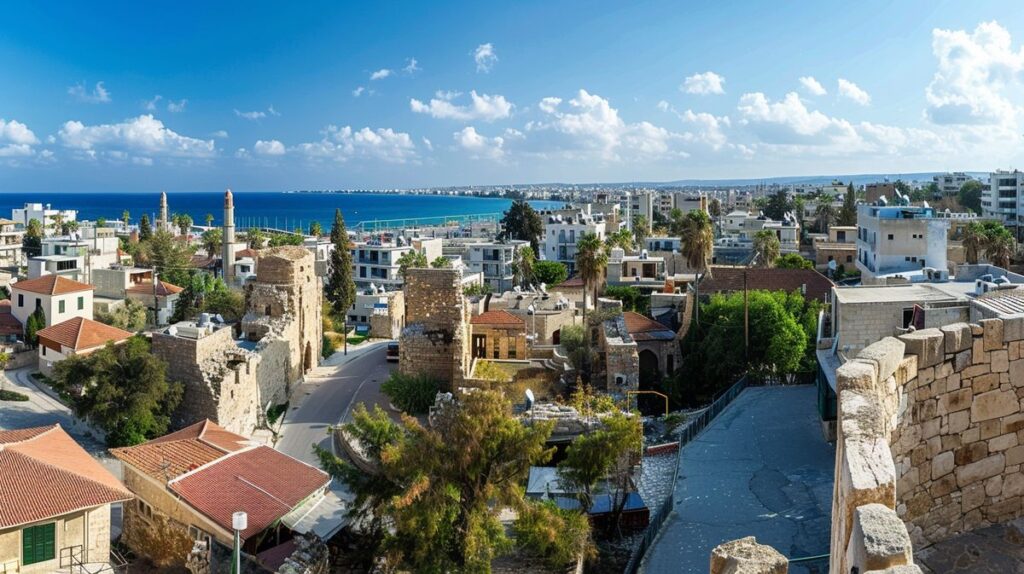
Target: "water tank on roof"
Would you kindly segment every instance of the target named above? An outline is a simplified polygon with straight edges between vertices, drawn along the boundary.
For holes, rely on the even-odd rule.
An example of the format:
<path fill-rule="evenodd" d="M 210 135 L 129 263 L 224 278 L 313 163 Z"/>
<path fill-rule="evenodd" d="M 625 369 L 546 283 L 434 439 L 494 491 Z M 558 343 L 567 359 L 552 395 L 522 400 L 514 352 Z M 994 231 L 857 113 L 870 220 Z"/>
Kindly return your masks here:
<path fill-rule="evenodd" d="M 205 312 L 200 314 L 198 322 L 198 325 L 201 327 L 208 325 L 210 322 L 210 314 Z"/>

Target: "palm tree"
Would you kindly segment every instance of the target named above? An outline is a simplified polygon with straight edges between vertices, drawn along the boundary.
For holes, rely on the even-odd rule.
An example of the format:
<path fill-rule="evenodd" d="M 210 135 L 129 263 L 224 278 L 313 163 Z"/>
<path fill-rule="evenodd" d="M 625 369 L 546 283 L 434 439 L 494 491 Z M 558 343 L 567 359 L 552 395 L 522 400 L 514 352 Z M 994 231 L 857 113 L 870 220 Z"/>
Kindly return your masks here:
<path fill-rule="evenodd" d="M 206 226 L 211 227 L 214 220 L 214 216 L 211 213 L 207 213 L 204 218 Z"/>
<path fill-rule="evenodd" d="M 710 276 L 710 263 L 713 252 L 714 236 L 711 219 L 706 212 L 699 210 L 693 210 L 686 214 L 682 221 L 681 228 L 681 251 L 686 257 L 688 266 L 696 271 L 698 275 L 703 274 Z"/>
<path fill-rule="evenodd" d="M 829 198 L 822 198 L 819 201 L 815 214 L 819 229 L 822 233 L 827 233 L 830 226 L 836 219 L 837 213 Z"/>
<path fill-rule="evenodd" d="M 964 228 L 962 238 L 962 243 L 965 253 L 965 259 L 968 264 L 978 264 L 979 256 L 985 245 L 986 237 L 982 225 L 976 222 L 972 222 Z"/>
<path fill-rule="evenodd" d="M 586 326 L 586 296 L 592 285 L 595 303 L 601 282 L 604 277 L 603 273 L 608 261 L 608 257 L 601 239 L 595 233 L 586 233 L 577 242 L 575 259 L 576 269 L 584 284 L 584 297 L 583 318 L 584 326 Z"/>
<path fill-rule="evenodd" d="M 775 232 L 771 230 L 765 229 L 756 233 L 753 240 L 753 252 L 758 261 L 758 265 L 762 267 L 772 267 L 780 255 L 780 242 Z"/>
<path fill-rule="evenodd" d="M 55 234 L 60 234 L 62 230 L 64 221 L 64 216 L 62 212 L 58 212 L 53 215 L 49 216 L 52 222 L 51 226 L 53 229 Z"/>
<path fill-rule="evenodd" d="M 650 232 L 650 223 L 645 216 L 641 215 L 634 216 L 633 225 L 633 229 L 634 241 L 637 249 L 641 250 L 645 248 L 646 240 Z"/>
<path fill-rule="evenodd" d="M 1005 269 L 1009 267 L 1011 259 L 1016 249 L 1015 241 L 1011 233 L 1004 226 L 999 228 L 991 230 L 985 242 L 985 254 L 987 258 L 992 264 Z"/>
<path fill-rule="evenodd" d="M 515 250 L 512 266 L 513 272 L 513 283 L 527 289 L 532 286 L 534 281 L 534 266 L 536 258 L 532 248 L 527 245 Z"/>
<path fill-rule="evenodd" d="M 319 221 L 313 221 L 310 225 L 310 229 L 309 233 L 313 236 L 319 238 L 322 234 L 322 227 Z"/>
<path fill-rule="evenodd" d="M 130 213 L 128 210 L 124 210 L 122 214 L 122 220 L 124 224 L 125 230 L 126 232 L 128 228 L 130 223 Z"/>

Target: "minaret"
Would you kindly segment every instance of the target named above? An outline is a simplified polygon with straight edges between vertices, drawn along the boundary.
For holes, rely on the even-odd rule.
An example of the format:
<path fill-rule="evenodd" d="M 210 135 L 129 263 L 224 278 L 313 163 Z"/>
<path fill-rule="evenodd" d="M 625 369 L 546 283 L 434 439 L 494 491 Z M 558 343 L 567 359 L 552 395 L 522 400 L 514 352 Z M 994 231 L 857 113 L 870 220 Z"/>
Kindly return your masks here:
<path fill-rule="evenodd" d="M 166 230 L 170 229 L 170 223 L 168 219 L 168 205 L 166 192 L 161 192 L 159 217 L 157 223 L 157 229 Z"/>
<path fill-rule="evenodd" d="M 224 209 L 222 239 L 222 269 L 225 282 L 230 285 L 234 279 L 234 270 L 235 254 L 234 250 L 235 234 L 234 218 L 233 195 L 229 188 L 225 193 L 224 198 Z"/>

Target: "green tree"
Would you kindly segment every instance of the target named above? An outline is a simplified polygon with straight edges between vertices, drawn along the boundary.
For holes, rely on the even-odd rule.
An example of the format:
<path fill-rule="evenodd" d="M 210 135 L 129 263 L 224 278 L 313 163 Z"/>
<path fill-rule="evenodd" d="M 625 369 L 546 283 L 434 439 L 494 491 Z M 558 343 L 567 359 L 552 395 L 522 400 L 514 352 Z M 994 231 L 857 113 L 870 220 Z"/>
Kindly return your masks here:
<path fill-rule="evenodd" d="M 965 259 L 968 264 L 978 264 L 980 254 L 985 247 L 986 235 L 985 227 L 980 222 L 971 222 L 964 228 L 962 238 L 962 244 L 965 251 Z"/>
<path fill-rule="evenodd" d="M 181 235 L 188 235 L 189 232 L 194 222 L 192 218 L 189 214 L 178 214 L 173 217 L 173 222 L 179 229 Z"/>
<path fill-rule="evenodd" d="M 542 218 L 526 200 L 518 199 L 511 204 L 500 222 L 501 229 L 500 238 L 529 241 L 535 253 L 539 253 L 539 241 L 544 232 L 544 224 Z"/>
<path fill-rule="evenodd" d="M 448 269 L 452 268 L 452 264 L 451 260 L 443 256 L 439 256 L 430 263 L 430 267 L 436 269 Z"/>
<path fill-rule="evenodd" d="M 595 306 L 599 291 L 604 279 L 604 271 L 607 265 L 608 257 L 600 239 L 595 233 L 585 233 L 577 242 L 575 258 L 576 269 L 577 273 L 583 281 L 585 294 L 592 291 Z M 583 318 L 586 323 L 586 303 L 584 298 Z"/>
<path fill-rule="evenodd" d="M 223 289 L 217 288 L 206 294 L 203 300 L 202 311 L 214 315 L 220 314 L 228 323 L 240 321 L 244 313 L 244 297 L 239 293 L 226 288 L 226 285 Z"/>
<path fill-rule="evenodd" d="M 256 249 L 262 249 L 266 241 L 266 237 L 260 229 L 254 227 L 248 229 L 246 232 L 246 240 L 249 248 Z"/>
<path fill-rule="evenodd" d="M 96 220 L 96 226 L 100 228 L 105 227 L 107 223 L 107 219 L 104 217 L 98 217 Z"/>
<path fill-rule="evenodd" d="M 646 241 L 651 231 L 651 224 L 644 215 L 636 215 L 633 220 L 633 242 L 637 249 L 645 249 Z"/>
<path fill-rule="evenodd" d="M 222 229 L 213 227 L 203 232 L 201 236 L 201 242 L 204 249 L 207 253 L 209 257 L 213 257 L 221 250 L 222 244 Z"/>
<path fill-rule="evenodd" d="M 768 196 L 766 205 L 764 211 L 764 215 L 773 220 L 778 221 L 783 220 L 786 214 L 792 210 L 792 203 L 789 198 L 787 192 L 780 188 L 778 191 Z"/>
<path fill-rule="evenodd" d="M 26 230 L 23 236 L 22 243 L 23 251 L 26 257 L 33 257 L 40 256 L 42 251 L 41 244 L 43 233 L 43 228 L 41 222 L 35 218 L 31 218 L 26 226 Z"/>
<path fill-rule="evenodd" d="M 526 551 L 540 557 L 549 569 L 566 571 L 566 566 L 573 563 L 581 556 L 588 558 L 594 556 L 596 552 L 591 541 L 589 520 L 586 514 L 578 511 L 562 509 L 553 500 L 526 503 L 513 526 L 517 545 Z"/>
<path fill-rule="evenodd" d="M 623 310 L 636 312 L 645 315 L 648 313 L 650 306 L 650 294 L 642 292 L 637 286 L 606 286 L 604 293 L 604 297 L 620 300 L 623 304 Z"/>
<path fill-rule="evenodd" d="M 959 203 L 964 207 L 978 214 L 982 213 L 981 200 L 983 186 L 981 182 L 977 180 L 971 179 L 964 183 L 959 191 L 958 196 Z"/>
<path fill-rule="evenodd" d="M 763 267 L 771 267 L 780 255 L 781 245 L 776 233 L 772 230 L 768 229 L 763 229 L 755 233 L 753 240 L 753 252 L 758 266 Z"/>
<path fill-rule="evenodd" d="M 1012 234 L 1009 230 L 998 224 L 990 228 L 986 234 L 985 245 L 984 249 L 986 258 L 994 265 L 1007 269 L 1011 263 L 1011 259 L 1016 251 L 1016 243 Z"/>
<path fill-rule="evenodd" d="M 107 433 L 107 445 L 113 447 L 134 445 L 166 433 L 170 423 L 170 415 L 182 397 L 182 385 L 166 381 L 166 363 L 151 353 L 149 341 L 142 336 L 134 336 L 120 344 L 109 343 L 103 348 L 86 355 L 71 355 L 54 366 L 54 387 L 72 397 L 71 405 L 76 415 L 88 419 Z"/>
<path fill-rule="evenodd" d="M 627 252 L 632 251 L 634 244 L 634 237 L 632 232 L 627 229 L 623 228 L 606 235 L 605 241 L 605 245 L 608 251 L 614 248 L 620 248 Z"/>
<path fill-rule="evenodd" d="M 49 217 L 51 221 L 51 227 L 55 234 L 61 234 L 63 229 L 64 221 L 65 220 L 63 212 L 58 211 L 58 212 L 50 216 Z"/>
<path fill-rule="evenodd" d="M 152 236 L 152 228 L 150 222 L 149 216 L 147 214 L 143 214 L 140 219 L 139 228 L 139 240 L 143 242 L 148 241 Z"/>
<path fill-rule="evenodd" d="M 712 198 L 709 202 L 708 207 L 708 211 L 710 216 L 714 218 L 719 218 L 722 214 L 722 206 L 721 201 L 717 198 Z"/>
<path fill-rule="evenodd" d="M 399 273 L 404 279 L 406 275 L 407 270 L 413 268 L 428 268 L 429 264 L 426 256 L 421 252 L 414 250 L 410 250 L 401 255 L 396 262 L 399 267 Z"/>
<path fill-rule="evenodd" d="M 796 253 L 789 253 L 780 256 L 775 259 L 774 265 L 776 268 L 787 269 L 814 269 L 814 263 L 811 261 Z"/>
<path fill-rule="evenodd" d="M 542 283 L 549 286 L 559 284 L 565 281 L 568 276 L 568 271 L 566 267 L 563 263 L 557 261 L 539 260 L 534 264 L 534 275 L 535 279 L 538 284 Z"/>
<path fill-rule="evenodd" d="M 269 247 L 275 247 L 287 245 L 298 246 L 303 245 L 304 238 L 300 230 L 295 230 L 295 233 L 277 232 L 273 232 L 269 234 L 269 238 L 267 243 Z"/>
<path fill-rule="evenodd" d="M 391 403 L 407 413 L 414 415 L 425 414 L 434 403 L 436 395 L 441 389 L 440 382 L 433 377 L 423 373 L 405 374 L 395 370 L 381 386 L 381 391 L 390 398 Z"/>
<path fill-rule="evenodd" d="M 37 333 L 46 327 L 46 318 L 45 313 L 42 307 L 37 307 L 26 321 L 25 328 L 25 341 L 33 347 L 38 346 L 38 340 Z"/>
<path fill-rule="evenodd" d="M 319 238 L 323 235 L 322 228 L 320 222 L 315 220 L 310 223 L 309 232 L 311 236 Z"/>
<path fill-rule="evenodd" d="M 213 222 L 215 218 L 214 218 L 213 214 L 209 213 L 205 214 L 204 219 L 206 227 L 212 227 Z"/>
<path fill-rule="evenodd" d="M 359 439 L 368 457 L 380 473 L 370 477 L 330 452 L 313 445 L 326 472 L 346 483 L 355 495 L 349 514 L 363 526 L 374 543 L 365 546 L 366 553 L 385 563 L 385 570 L 401 569 L 416 572 L 489 572 L 493 559 L 511 550 L 513 545 L 499 519 L 505 508 L 526 509 L 521 483 L 527 478 L 530 466 L 548 461 L 554 451 L 544 446 L 554 425 L 544 420 L 525 425 L 512 415 L 511 403 L 498 392 L 482 390 L 458 396 L 458 402 L 436 413 L 429 428 L 406 416 L 401 425 L 392 422 L 382 409 L 369 413 L 360 405 L 345 430 Z"/>
<path fill-rule="evenodd" d="M 851 226 L 856 225 L 857 219 L 856 197 L 852 180 L 847 189 L 842 206 L 838 215 L 838 224 L 844 226 Z"/>
<path fill-rule="evenodd" d="M 527 289 L 533 286 L 535 279 L 535 269 L 536 261 L 535 254 L 532 248 L 528 246 L 522 246 L 514 251 L 512 266 L 514 284 Z"/>
<path fill-rule="evenodd" d="M 342 213 L 340 209 L 336 209 L 330 236 L 333 247 L 330 258 L 330 273 L 325 291 L 325 298 L 330 302 L 332 314 L 336 317 L 346 318 L 348 309 L 355 303 L 356 289 L 352 275 L 353 263 L 348 234 Z"/>
<path fill-rule="evenodd" d="M 815 217 L 817 222 L 818 230 L 823 233 L 827 233 L 830 226 L 836 221 L 838 214 L 830 199 L 822 197 L 819 200 L 815 213 Z"/>
<path fill-rule="evenodd" d="M 698 210 L 692 210 L 682 218 L 680 227 L 681 245 L 681 251 L 686 258 L 688 267 L 698 273 L 710 276 L 710 263 L 712 256 L 714 244 L 714 234 L 711 219 L 705 212 Z"/>
<path fill-rule="evenodd" d="M 128 331 L 139 331 L 145 328 L 147 320 L 147 309 L 143 304 L 134 299 L 129 298 L 125 300 L 123 305 L 119 306 L 110 313 L 98 312 L 95 313 L 95 319 L 100 322 Z"/>
<path fill-rule="evenodd" d="M 195 250 L 189 243 L 174 236 L 170 231 L 160 229 L 154 232 L 152 236 L 143 246 L 142 250 L 145 260 L 155 269 L 162 279 L 176 285 L 183 285 L 192 272 L 191 258 Z"/>

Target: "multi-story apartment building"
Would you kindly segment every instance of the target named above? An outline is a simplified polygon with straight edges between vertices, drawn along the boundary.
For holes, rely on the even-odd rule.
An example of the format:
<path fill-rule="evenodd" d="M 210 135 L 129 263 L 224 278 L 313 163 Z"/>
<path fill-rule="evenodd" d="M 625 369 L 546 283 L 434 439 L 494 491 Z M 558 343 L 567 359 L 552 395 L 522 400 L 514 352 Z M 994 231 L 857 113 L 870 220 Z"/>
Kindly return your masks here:
<path fill-rule="evenodd" d="M 865 200 L 869 203 L 873 203 L 877 201 L 882 197 L 895 197 L 895 183 L 886 181 L 884 182 L 867 183 L 865 187 Z"/>
<path fill-rule="evenodd" d="M 28 259 L 28 278 L 34 278 L 49 274 L 59 274 L 78 281 L 89 282 L 92 269 L 105 269 L 119 263 L 119 241 L 112 228 L 83 227 L 80 231 L 68 236 L 52 236 L 43 238 L 41 246 L 42 255 Z"/>
<path fill-rule="evenodd" d="M 442 255 L 442 239 L 410 239 L 398 238 L 394 241 L 389 242 L 374 240 L 354 243 L 352 249 L 353 279 L 358 289 L 365 289 L 372 285 L 381 286 L 388 290 L 400 289 L 404 281 L 399 272 L 399 259 L 407 252 L 418 251 L 426 256 L 428 263 L 433 261 Z"/>
<path fill-rule="evenodd" d="M 857 234 L 857 255 L 856 266 L 861 272 L 862 282 L 866 285 L 884 283 L 887 277 L 898 275 L 912 281 L 923 276 L 922 270 L 927 267 L 948 273 L 947 264 L 947 235 L 950 219 L 933 208 L 905 205 L 865 205 L 858 206 Z"/>
<path fill-rule="evenodd" d="M 8 219 L 0 218 L 0 267 L 20 266 L 22 262 L 22 245 L 24 229 L 17 226 L 17 222 Z"/>
<path fill-rule="evenodd" d="M 591 214 L 586 209 L 569 215 L 549 215 L 545 223 L 544 242 L 544 259 L 561 262 L 567 266 L 571 273 L 575 268 L 576 245 L 580 238 L 587 234 L 595 234 L 603 241 L 606 234 L 606 226 L 604 220 Z"/>
<path fill-rule="evenodd" d="M 619 198 L 621 208 L 627 228 L 632 229 L 633 221 L 639 216 L 644 217 L 649 224 L 653 221 L 654 211 L 659 200 L 657 196 L 653 191 L 646 190 L 630 191 Z"/>
<path fill-rule="evenodd" d="M 505 242 L 485 242 L 473 243 L 466 246 L 467 251 L 464 260 L 470 272 L 483 273 L 484 283 L 499 293 L 509 290 L 513 288 L 513 264 L 517 251 L 524 247 L 529 245 L 529 241 L 517 240 L 513 240 Z"/>
<path fill-rule="evenodd" d="M 933 181 L 937 186 L 940 192 L 944 195 L 954 195 L 958 193 L 963 185 L 973 178 L 962 172 L 956 172 L 952 173 L 946 173 L 933 176 Z"/>
<path fill-rule="evenodd" d="M 1010 171 L 999 170 L 990 174 L 988 186 L 983 186 L 982 197 L 982 214 L 985 218 L 999 221 L 1010 227 L 1019 228 L 1022 221 L 1021 214 L 1024 208 L 1024 173 L 1018 170 Z M 1020 238 L 1020 233 L 1018 229 L 1016 235 Z"/>
<path fill-rule="evenodd" d="M 60 229 L 53 229 L 53 224 L 56 217 L 59 217 L 64 222 L 75 221 L 77 216 L 77 210 L 62 210 L 52 209 L 51 204 L 33 203 L 27 203 L 21 208 L 16 208 L 12 210 L 12 218 L 18 226 L 27 227 L 29 222 L 33 219 L 38 220 L 43 226 L 43 231 L 44 235 L 60 235 Z"/>

